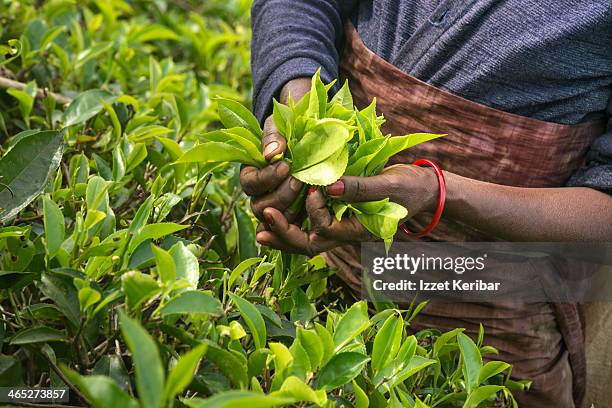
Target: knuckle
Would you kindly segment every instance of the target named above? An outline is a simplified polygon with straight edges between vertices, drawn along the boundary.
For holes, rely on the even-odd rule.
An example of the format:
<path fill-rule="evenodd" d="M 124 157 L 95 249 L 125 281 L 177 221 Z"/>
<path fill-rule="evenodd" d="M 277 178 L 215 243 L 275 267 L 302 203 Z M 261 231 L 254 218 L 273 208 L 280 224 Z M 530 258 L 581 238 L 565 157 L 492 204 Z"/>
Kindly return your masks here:
<path fill-rule="evenodd" d="M 290 206 L 296 198 L 297 194 L 289 187 L 288 182 L 279 189 L 275 195 L 276 201 L 282 206 L 286 208 Z"/>
<path fill-rule="evenodd" d="M 392 174 L 387 176 L 385 181 L 387 186 L 388 186 L 391 191 L 398 191 L 402 186 L 401 178 L 396 174 Z"/>
<path fill-rule="evenodd" d="M 358 197 L 363 197 L 366 195 L 367 191 L 367 185 L 361 179 L 357 179 L 355 183 L 355 196 Z"/>

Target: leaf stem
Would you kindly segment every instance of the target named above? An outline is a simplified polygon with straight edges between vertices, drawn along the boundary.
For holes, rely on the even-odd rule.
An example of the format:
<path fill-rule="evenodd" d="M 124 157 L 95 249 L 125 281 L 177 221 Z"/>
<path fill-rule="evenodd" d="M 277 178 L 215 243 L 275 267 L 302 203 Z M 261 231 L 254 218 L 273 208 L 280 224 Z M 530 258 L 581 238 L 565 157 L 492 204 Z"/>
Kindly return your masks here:
<path fill-rule="evenodd" d="M 39 350 L 40 355 L 42 355 L 47 361 L 52 369 L 65 384 L 78 396 L 80 400 L 84 402 L 88 402 L 87 398 L 83 395 L 77 387 L 68 379 L 55 362 L 51 360 L 47 354 Z"/>

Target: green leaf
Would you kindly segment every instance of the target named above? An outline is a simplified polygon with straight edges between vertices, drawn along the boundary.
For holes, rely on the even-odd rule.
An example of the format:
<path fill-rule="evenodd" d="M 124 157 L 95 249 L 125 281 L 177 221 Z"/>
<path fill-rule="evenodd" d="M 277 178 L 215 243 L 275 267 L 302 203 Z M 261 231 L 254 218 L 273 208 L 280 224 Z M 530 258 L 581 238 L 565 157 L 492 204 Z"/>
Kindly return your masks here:
<path fill-rule="evenodd" d="M 379 370 L 391 360 L 395 357 L 400 347 L 403 329 L 403 320 L 395 315 L 391 315 L 386 320 L 376 335 L 374 341 L 371 355 L 372 357 L 372 368 L 377 371 Z"/>
<path fill-rule="evenodd" d="M 28 127 L 30 122 L 30 115 L 33 107 L 36 94 L 37 90 L 36 81 L 30 81 L 23 90 L 20 90 L 12 88 L 7 90 L 7 93 L 14 97 L 18 100 L 19 106 L 20 111 L 25 122 Z"/>
<path fill-rule="evenodd" d="M 183 148 L 175 141 L 166 137 L 157 137 L 157 140 L 162 144 L 172 160 L 176 160 L 184 154 Z"/>
<path fill-rule="evenodd" d="M 112 354 L 110 355 L 106 355 L 101 357 L 92 369 L 92 375 L 103 375 L 111 378 L 118 384 L 120 388 L 126 391 L 130 390 L 130 378 L 128 374 L 127 369 L 123 360 L 122 357 L 116 354 Z"/>
<path fill-rule="evenodd" d="M 465 379 L 467 392 L 469 393 L 479 385 L 479 377 L 480 371 L 483 365 L 481 355 L 479 350 L 475 343 L 466 335 L 462 333 L 457 333 L 457 339 L 462 359 L 462 371 Z"/>
<path fill-rule="evenodd" d="M 288 142 L 292 136 L 293 118 L 293 114 L 292 109 L 288 106 L 279 102 L 275 99 L 273 99 L 273 120 L 276 127 L 280 134 L 284 136 Z"/>
<path fill-rule="evenodd" d="M 141 228 L 139 232 L 135 234 L 130 243 L 129 252 L 133 252 L 140 244 L 149 239 L 158 239 L 182 230 L 188 227 L 187 225 L 180 225 L 175 223 L 167 222 L 165 223 L 159 223 L 146 225 Z M 177 275 L 178 273 L 178 264 L 177 266 Z"/>
<path fill-rule="evenodd" d="M 127 299 L 126 305 L 129 310 L 133 310 L 145 302 L 156 296 L 160 291 L 159 284 L 154 278 L 149 275 L 144 274 L 138 271 L 130 271 L 123 274 L 121 278 L 123 291 L 126 295 Z"/>
<path fill-rule="evenodd" d="M 394 203 L 389 201 L 385 203 L 384 207 L 374 214 L 367 213 L 355 214 L 360 223 L 370 232 L 374 235 L 384 240 L 387 248 L 395 235 L 400 221 L 408 215 L 406 208 L 396 203 Z M 362 203 L 354 203 L 355 208 L 360 209 L 365 208 Z"/>
<path fill-rule="evenodd" d="M 293 362 L 290 368 L 289 374 L 290 373 L 299 377 L 299 378 L 306 379 L 308 373 L 312 372 L 313 370 L 311 365 L 309 356 L 306 351 L 300 343 L 299 339 L 295 339 L 290 348 L 289 349 L 293 357 Z"/>
<path fill-rule="evenodd" d="M 325 364 L 335 353 L 335 346 L 332 335 L 330 333 L 326 328 L 319 323 L 315 322 L 314 324 L 316 332 L 320 339 L 322 343 L 324 352 L 322 358 L 321 365 Z"/>
<path fill-rule="evenodd" d="M 511 367 L 511 365 L 507 363 L 500 361 L 489 361 L 480 369 L 479 376 L 478 384 L 482 384 L 487 380 L 492 377 L 503 372 Z"/>
<path fill-rule="evenodd" d="M 34 279 L 37 275 L 32 272 L 16 271 L 4 270 L 0 272 L 0 289 L 10 289 L 16 287 L 23 287 L 20 285 L 26 285 Z M 30 262 L 28 259 L 28 263 Z"/>
<path fill-rule="evenodd" d="M 139 408 L 138 402 L 131 397 L 124 391 L 110 378 L 102 375 L 82 376 L 64 366 L 61 366 L 62 370 L 69 380 L 74 383 L 85 396 L 93 408 L 106 408 L 110 407 L 133 408 Z"/>
<path fill-rule="evenodd" d="M 263 372 L 267 365 L 267 360 L 271 353 L 269 349 L 262 348 L 254 351 L 249 355 L 248 360 L 248 374 L 250 378 L 260 376 Z"/>
<path fill-rule="evenodd" d="M 243 261 L 237 266 L 233 270 L 230 275 L 228 279 L 228 289 L 231 289 L 236 281 L 246 270 L 252 266 L 261 262 L 263 258 L 256 257 L 258 258 L 250 258 Z"/>
<path fill-rule="evenodd" d="M 311 320 L 316 316 L 317 312 L 315 307 L 311 303 L 309 298 L 301 288 L 296 288 L 292 293 L 293 307 L 290 314 L 290 319 L 294 322 L 299 321 L 303 324 L 305 324 Z"/>
<path fill-rule="evenodd" d="M 4 222 L 11 218 L 33 201 L 43 190 L 48 183 L 58 166 L 62 157 L 63 147 L 63 133 L 56 131 L 41 131 L 29 135 L 19 140 L 0 160 L 0 202 L 0 223 Z"/>
<path fill-rule="evenodd" d="M 240 388 L 246 387 L 249 381 L 247 365 L 243 358 L 241 358 L 234 353 L 223 349 L 214 343 L 206 340 L 205 342 L 208 346 L 206 354 L 206 359 L 212 361 L 231 382 L 235 387 Z"/>
<path fill-rule="evenodd" d="M 370 403 L 369 399 L 367 395 L 359 385 L 353 380 L 352 383 L 354 391 L 355 401 L 355 408 L 368 408 Z"/>
<path fill-rule="evenodd" d="M 238 102 L 232 100 L 219 98 L 216 101 L 218 105 L 218 112 L 221 121 L 226 128 L 239 127 L 243 127 L 248 129 L 261 138 L 262 134 L 262 131 L 256 118 L 248 109 Z"/>
<path fill-rule="evenodd" d="M 262 150 L 260 141 L 253 142 L 254 137 L 248 129 L 240 128 L 230 128 L 232 129 L 219 130 L 207 133 L 201 136 L 207 141 L 225 143 L 245 151 L 247 155 L 258 163 L 258 167 L 264 167 L 267 163 L 261 151 Z"/>
<path fill-rule="evenodd" d="M 291 174 L 297 179 L 307 184 L 314 185 L 323 186 L 331 184 L 338 180 L 343 174 L 348 161 L 348 148 L 346 147 L 335 154 L 329 157 L 324 161 L 301 171 Z"/>
<path fill-rule="evenodd" d="M 188 151 L 174 163 L 212 162 L 236 162 L 249 165 L 256 166 L 256 167 L 260 165 L 256 158 L 251 157 L 243 148 L 236 147 L 224 142 L 204 142 L 204 143 L 197 145 Z"/>
<path fill-rule="evenodd" d="M 44 195 L 43 202 L 44 223 L 46 246 L 45 248 L 49 259 L 53 259 L 57 253 L 65 239 L 65 226 L 64 217 L 58 205 L 48 197 Z"/>
<path fill-rule="evenodd" d="M 142 406 L 153 408 L 157 408 L 161 406 L 164 387 L 164 374 L 156 343 L 143 327 L 136 321 L 128 317 L 121 310 L 119 315 L 122 335 L 131 353 L 136 375 L 136 386 Z"/>
<path fill-rule="evenodd" d="M 201 344 L 188 352 L 179 358 L 176 364 L 169 373 L 166 383 L 163 396 L 163 401 L 170 401 L 177 395 L 183 392 L 187 386 L 191 383 L 197 367 L 200 360 L 206 352 L 207 348 L 207 344 Z"/>
<path fill-rule="evenodd" d="M 143 143 L 135 143 L 132 150 L 128 156 L 126 160 L 126 172 L 129 172 L 139 165 L 148 155 L 146 145 Z"/>
<path fill-rule="evenodd" d="M 43 294 L 52 300 L 68 320 L 74 327 L 78 327 L 80 322 L 80 306 L 77 291 L 71 279 L 51 272 L 46 272 L 41 275 L 40 289 Z"/>
<path fill-rule="evenodd" d="M 89 287 L 83 287 L 78 292 L 78 297 L 80 306 L 82 311 L 86 311 L 98 302 L 101 298 L 101 294 L 96 290 Z"/>
<path fill-rule="evenodd" d="M 504 386 L 490 385 L 485 385 L 475 389 L 469 394 L 467 399 L 462 408 L 474 408 L 478 407 L 480 403 L 488 399 L 493 397 L 500 391 L 504 389 Z"/>
<path fill-rule="evenodd" d="M 17 385 L 21 382 L 22 374 L 22 369 L 21 364 L 19 359 L 13 355 L 8 355 L 0 354 L 0 387 L 7 387 Z"/>
<path fill-rule="evenodd" d="M 389 380 L 383 385 L 389 389 L 393 388 L 397 384 L 399 384 L 428 367 L 437 363 L 437 360 L 429 359 L 421 356 L 415 355 L 407 363 L 403 362 L 399 362 L 389 374 L 386 370 L 381 370 L 374 378 L 374 383 L 377 384 L 384 381 L 385 378 Z"/>
<path fill-rule="evenodd" d="M 298 172 L 322 162 L 331 156 L 335 155 L 344 148 L 351 135 L 345 123 L 335 119 L 326 119 L 317 124 L 314 128 L 307 132 L 295 145 L 292 150 L 292 172 Z"/>
<path fill-rule="evenodd" d="M 162 283 L 168 284 L 172 283 L 176 278 L 176 266 L 173 257 L 166 251 L 154 245 L 151 245 L 152 250 L 155 258 L 158 274 Z"/>
<path fill-rule="evenodd" d="M 153 206 L 155 198 L 154 196 L 149 196 L 140 206 L 130 224 L 128 228 L 128 233 L 135 233 L 146 225 L 152 211 Z"/>
<path fill-rule="evenodd" d="M 176 314 L 207 314 L 217 316 L 221 315 L 223 311 L 222 306 L 219 300 L 208 293 L 199 291 L 187 291 L 179 294 L 164 305 L 160 311 L 162 316 L 166 316 Z"/>
<path fill-rule="evenodd" d="M 335 352 L 340 351 L 343 347 L 360 334 L 368 327 L 370 323 L 368 316 L 367 302 L 361 301 L 351 306 L 343 315 L 338 322 L 333 338 L 335 346 Z"/>
<path fill-rule="evenodd" d="M 116 97 L 110 93 L 106 91 L 98 89 L 90 89 L 78 95 L 70 104 L 63 114 L 63 122 L 65 126 L 70 126 L 83 123 L 97 114 L 103 109 L 105 103 L 111 104 L 115 101 Z"/>
<path fill-rule="evenodd" d="M 119 182 L 125 175 L 126 173 L 127 162 L 122 149 L 120 145 L 117 145 L 113 150 L 113 156 L 112 154 L 113 162 L 112 173 L 113 181 Z"/>
<path fill-rule="evenodd" d="M 256 230 L 251 217 L 244 209 L 239 206 L 235 207 L 236 222 L 238 230 L 238 242 L 240 259 L 244 260 L 255 257 L 257 256 L 258 250 L 256 244 Z"/>
<path fill-rule="evenodd" d="M 146 142 L 154 138 L 156 138 L 173 156 L 179 151 L 182 155 L 182 148 L 174 140 L 163 137 L 161 137 L 171 132 L 173 130 L 166 127 L 157 125 L 148 125 L 136 129 L 128 135 L 128 140 L 135 143 L 142 142 Z"/>
<path fill-rule="evenodd" d="M 291 398 L 266 395 L 258 392 L 232 390 L 222 392 L 206 399 L 195 398 L 183 401 L 186 405 L 192 408 L 242 408 L 246 407 L 253 408 L 270 408 L 283 406 L 296 402 Z"/>
<path fill-rule="evenodd" d="M 364 176 L 374 175 L 377 170 L 383 167 L 392 156 L 404 150 L 419 144 L 441 137 L 446 136 L 443 134 L 416 133 L 403 136 L 399 136 L 391 137 L 381 150 L 377 152 L 367 165 Z"/>
<path fill-rule="evenodd" d="M 112 183 L 106 181 L 102 178 L 98 176 L 94 176 L 87 182 L 86 197 L 87 210 L 98 210 L 106 213 L 109 203 L 108 190 Z M 134 218 L 133 222 L 138 223 L 138 219 Z"/>
<path fill-rule="evenodd" d="M 276 371 L 277 375 L 281 373 L 287 369 L 293 362 L 293 356 L 288 348 L 284 344 L 280 343 L 269 343 L 268 345 L 274 356 L 275 366 Z"/>
<path fill-rule="evenodd" d="M 232 293 L 228 293 L 228 295 L 232 301 L 234 301 L 251 332 L 255 345 L 257 349 L 265 347 L 266 343 L 266 327 L 262 316 L 255 306 L 246 300 Z"/>
<path fill-rule="evenodd" d="M 346 170 L 345 175 L 358 176 L 363 176 L 364 173 L 367 166 L 378 153 L 379 151 L 383 149 L 388 142 L 390 138 L 386 137 L 387 138 L 381 138 L 373 139 L 359 145 L 349 159 L 349 163 Z"/>
<path fill-rule="evenodd" d="M 308 97 L 308 107 L 306 111 L 307 116 L 317 119 L 323 118 L 325 114 L 328 96 L 326 88 L 322 81 L 321 82 L 320 73 L 321 69 L 319 68 L 311 80 L 311 88 Z"/>
<path fill-rule="evenodd" d="M 404 363 L 408 363 L 412 358 L 415 355 L 418 342 L 415 336 L 411 335 L 406 338 L 403 342 L 395 358 L 400 362 Z M 393 361 L 389 362 L 392 363 Z"/>
<path fill-rule="evenodd" d="M 353 99 L 348 85 L 348 80 L 346 80 L 341 88 L 334 96 L 331 100 L 330 104 L 337 104 L 343 107 L 352 111 L 354 107 Z"/>
<path fill-rule="evenodd" d="M 22 44 L 20 40 L 14 39 L 9 39 L 7 42 L 8 46 L 0 45 L 0 65 L 4 65 L 15 59 L 21 55 L 22 49 Z"/>
<path fill-rule="evenodd" d="M 63 342 L 67 341 L 65 332 L 54 329 L 44 326 L 40 326 L 36 327 L 32 327 L 24 329 L 16 333 L 8 344 L 15 345 L 19 345 L 57 341 Z"/>
<path fill-rule="evenodd" d="M 184 245 L 181 240 L 170 248 L 169 253 L 173 258 L 176 268 L 176 278 L 184 280 L 190 284 L 189 288 L 195 289 L 199 281 L 199 264 L 197 259 L 189 249 Z"/>
<path fill-rule="evenodd" d="M 305 350 L 308 354 L 313 371 L 317 370 L 320 366 L 323 360 L 324 354 L 324 348 L 323 343 L 318 334 L 313 330 L 309 330 L 299 327 L 298 326 L 297 333 L 297 337 L 300 343 Z"/>
<path fill-rule="evenodd" d="M 161 40 L 172 40 L 177 41 L 181 38 L 173 31 L 166 27 L 159 24 L 147 24 L 134 35 L 131 39 L 136 42 L 143 43 L 150 41 Z"/>
<path fill-rule="evenodd" d="M 283 382 L 279 390 L 270 395 L 291 398 L 296 401 L 307 402 L 311 402 L 319 406 L 324 406 L 327 401 L 327 396 L 324 390 L 314 390 L 300 379 L 295 376 L 288 376 Z"/>
<path fill-rule="evenodd" d="M 433 357 L 439 357 L 443 354 L 442 352 L 449 341 L 456 337 L 460 333 L 466 330 L 462 328 L 458 328 L 444 333 L 439 336 L 436 340 L 433 346 Z"/>
<path fill-rule="evenodd" d="M 354 379 L 366 365 L 370 358 L 360 353 L 354 352 L 343 352 L 333 356 L 321 370 L 317 378 L 317 388 L 330 391 L 343 385 Z"/>

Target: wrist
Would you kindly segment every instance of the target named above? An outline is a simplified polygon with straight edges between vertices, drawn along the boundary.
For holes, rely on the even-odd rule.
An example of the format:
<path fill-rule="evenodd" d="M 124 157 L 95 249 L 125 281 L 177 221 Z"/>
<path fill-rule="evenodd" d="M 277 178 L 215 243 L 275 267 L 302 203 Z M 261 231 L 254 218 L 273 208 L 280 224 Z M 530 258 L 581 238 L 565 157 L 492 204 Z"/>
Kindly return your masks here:
<path fill-rule="evenodd" d="M 424 211 L 430 212 L 434 212 L 437 208 L 437 204 L 440 192 L 440 188 L 438 180 L 435 171 L 430 167 L 419 167 L 422 171 L 422 180 L 421 182 L 425 189 L 424 196 L 424 202 L 423 207 Z"/>

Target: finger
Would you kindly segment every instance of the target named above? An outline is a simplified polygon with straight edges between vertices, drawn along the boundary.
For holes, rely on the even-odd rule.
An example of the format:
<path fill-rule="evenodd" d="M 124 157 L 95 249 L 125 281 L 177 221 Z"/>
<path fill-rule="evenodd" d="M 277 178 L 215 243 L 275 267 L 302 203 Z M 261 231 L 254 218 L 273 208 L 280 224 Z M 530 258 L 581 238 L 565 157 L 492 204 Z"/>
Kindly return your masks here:
<path fill-rule="evenodd" d="M 257 233 L 256 238 L 257 242 L 265 246 L 273 248 L 279 250 L 294 253 L 302 253 L 298 249 L 288 245 L 286 241 L 282 239 L 273 232 L 271 231 L 264 231 Z"/>
<path fill-rule="evenodd" d="M 269 116 L 264 123 L 262 143 L 263 147 L 263 154 L 266 160 L 268 161 L 272 160 L 275 156 L 285 152 L 287 146 L 285 138 L 279 133 L 274 123 L 272 116 Z"/>
<path fill-rule="evenodd" d="M 311 230 L 317 232 L 322 232 L 329 228 L 334 219 L 327 207 L 327 203 L 324 195 L 320 190 L 315 187 L 310 187 L 306 201 L 306 210 L 311 222 Z"/>
<path fill-rule="evenodd" d="M 245 166 L 240 173 L 240 182 L 246 194 L 250 196 L 257 196 L 273 190 L 279 186 L 290 174 L 290 167 L 288 163 L 284 161 L 279 161 L 277 163 L 267 166 L 262 169 L 258 169 L 252 166 Z"/>
<path fill-rule="evenodd" d="M 287 210 L 293 203 L 299 195 L 302 185 L 300 181 L 292 177 L 288 177 L 275 191 L 266 195 L 251 200 L 251 208 L 254 214 L 258 219 L 263 220 L 263 210 L 268 207 L 271 207 L 283 211 Z"/>
<path fill-rule="evenodd" d="M 271 231 L 287 245 L 294 248 L 303 253 L 312 254 L 310 246 L 308 233 L 301 230 L 298 226 L 289 223 L 282 213 L 276 209 L 272 208 L 266 208 L 264 211 L 264 218 L 269 226 Z"/>
<path fill-rule="evenodd" d="M 370 241 L 375 240 L 372 234 L 365 228 L 363 226 L 355 216 L 352 216 L 338 221 L 334 218 L 329 227 L 319 232 L 319 234 L 323 235 L 329 239 L 340 241 L 344 243 Z"/>
<path fill-rule="evenodd" d="M 300 224 L 301 226 L 306 217 L 306 214 L 302 211 L 295 213 L 290 210 L 285 210 L 283 214 L 289 223 L 295 224 L 299 226 Z M 264 222 L 261 222 L 257 225 L 256 232 L 257 233 L 264 231 L 269 231 L 270 229 L 268 225 Z"/>
<path fill-rule="evenodd" d="M 345 176 L 331 185 L 326 187 L 328 194 L 332 197 L 340 199 L 344 201 L 351 202 L 376 201 L 392 196 L 398 187 L 395 182 L 395 178 L 390 174 L 382 174 L 376 176 L 366 177 Z"/>
<path fill-rule="evenodd" d="M 347 242 L 358 242 L 372 239 L 371 235 L 361 224 L 355 217 L 344 218 L 339 222 L 327 207 L 325 197 L 319 190 L 309 190 L 309 194 L 306 200 L 306 209 L 311 222 L 311 230 L 320 236 L 334 241 Z"/>

